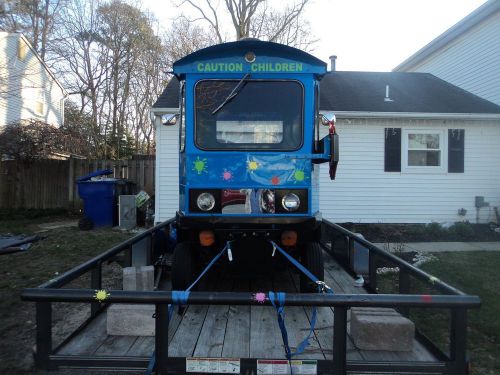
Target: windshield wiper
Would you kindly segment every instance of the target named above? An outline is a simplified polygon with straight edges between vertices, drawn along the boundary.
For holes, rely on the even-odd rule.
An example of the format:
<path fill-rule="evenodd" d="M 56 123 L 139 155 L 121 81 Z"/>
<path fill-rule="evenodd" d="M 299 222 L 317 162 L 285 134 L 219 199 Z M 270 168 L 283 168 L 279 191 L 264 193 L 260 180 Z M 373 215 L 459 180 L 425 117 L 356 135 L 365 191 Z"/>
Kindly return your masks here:
<path fill-rule="evenodd" d="M 240 91 L 243 87 L 245 82 L 247 81 L 250 76 L 250 73 L 246 73 L 242 78 L 227 97 L 225 99 L 217 108 L 213 110 L 212 115 L 216 114 L 219 111 L 229 102 L 235 97 L 237 96 Z"/>

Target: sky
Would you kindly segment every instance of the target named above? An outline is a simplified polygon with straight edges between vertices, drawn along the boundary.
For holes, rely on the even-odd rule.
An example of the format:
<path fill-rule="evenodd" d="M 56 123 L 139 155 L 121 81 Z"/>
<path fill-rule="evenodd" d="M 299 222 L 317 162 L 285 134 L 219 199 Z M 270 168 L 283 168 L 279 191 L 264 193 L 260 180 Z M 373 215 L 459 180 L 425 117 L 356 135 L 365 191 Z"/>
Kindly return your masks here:
<path fill-rule="evenodd" d="M 398 65 L 477 8 L 486 2 L 486 0 L 311 0 L 305 11 L 305 18 L 310 22 L 313 35 L 318 39 L 312 54 L 328 63 L 330 55 L 337 55 L 337 70 L 350 71 L 390 71 Z M 182 12 L 190 16 L 190 7 L 177 8 L 168 0 L 142 0 L 143 7 L 150 10 L 161 22 L 164 27 L 168 28 L 170 22 Z M 278 7 L 290 0 L 270 0 L 272 5 Z M 231 36 L 231 29 L 228 28 L 228 35 Z"/>

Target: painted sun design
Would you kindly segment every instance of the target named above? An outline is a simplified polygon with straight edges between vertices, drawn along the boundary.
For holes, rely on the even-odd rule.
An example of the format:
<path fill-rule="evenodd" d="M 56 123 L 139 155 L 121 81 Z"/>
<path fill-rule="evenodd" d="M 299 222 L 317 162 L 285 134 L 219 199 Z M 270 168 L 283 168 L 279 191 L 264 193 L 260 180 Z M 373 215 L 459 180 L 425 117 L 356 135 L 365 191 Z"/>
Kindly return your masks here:
<path fill-rule="evenodd" d="M 281 182 L 280 181 L 279 177 L 275 176 L 273 178 L 272 176 L 271 182 L 273 185 L 277 185 Z"/>
<path fill-rule="evenodd" d="M 250 171 L 254 171 L 258 169 L 258 163 L 255 161 L 248 161 L 247 164 L 247 169 Z"/>
<path fill-rule="evenodd" d="M 110 295 L 106 290 L 96 290 L 96 292 L 94 296 L 94 298 L 100 302 L 102 302 L 107 299 Z"/>
<path fill-rule="evenodd" d="M 198 176 L 199 175 L 203 173 L 207 173 L 208 171 L 207 160 L 206 158 L 200 159 L 198 156 L 197 158 L 193 163 L 193 171 L 197 172 Z"/>
<path fill-rule="evenodd" d="M 226 169 L 225 168 L 222 174 L 222 177 L 224 181 L 230 181 L 232 180 L 234 176 L 232 172 Z"/>
<path fill-rule="evenodd" d="M 293 175 L 296 182 L 301 182 L 305 180 L 306 178 L 306 176 L 304 170 L 302 170 L 298 169 L 294 171 L 294 175 Z"/>

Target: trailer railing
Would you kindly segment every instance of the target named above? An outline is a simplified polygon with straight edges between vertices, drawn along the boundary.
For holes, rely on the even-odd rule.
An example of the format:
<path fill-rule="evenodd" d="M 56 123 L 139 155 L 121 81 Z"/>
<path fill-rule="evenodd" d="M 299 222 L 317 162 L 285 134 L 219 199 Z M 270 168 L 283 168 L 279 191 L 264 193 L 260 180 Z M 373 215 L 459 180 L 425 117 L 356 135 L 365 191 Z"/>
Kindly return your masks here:
<path fill-rule="evenodd" d="M 349 269 L 351 264 L 354 244 L 358 243 L 369 251 L 369 266 L 368 279 L 365 285 L 367 290 L 374 294 L 378 294 L 378 281 L 379 275 L 378 270 L 381 264 L 391 264 L 397 272 L 398 296 L 402 297 L 411 293 L 412 279 L 419 280 L 428 288 L 441 292 L 453 300 L 458 300 L 467 294 L 414 266 L 397 256 L 377 246 L 356 234 L 336 224 L 324 219 L 322 225 L 322 244 L 345 268 Z M 451 311 L 451 320 L 449 330 L 449 350 L 447 354 L 420 332 L 417 325 L 417 336 L 437 358 L 447 362 L 450 373 L 455 374 L 465 374 L 469 367 L 466 350 L 467 336 L 467 306 L 450 306 L 445 307 Z M 410 307 L 418 307 L 397 303 L 391 306 L 395 308 L 404 316 L 409 317 L 410 313 Z M 478 297 L 474 297 L 478 301 L 474 307 L 479 307 L 480 302 Z M 435 298 L 435 296 L 425 295 L 425 298 Z"/>
<path fill-rule="evenodd" d="M 324 220 L 323 225 L 323 241 L 330 244 L 330 252 L 336 241 L 346 241 L 351 247 L 355 240 L 370 250 L 370 267 L 369 288 L 376 292 L 377 272 L 377 258 L 389 260 L 400 267 L 400 290 L 400 294 L 299 294 L 287 293 L 287 306 L 328 306 L 334 309 L 333 361 L 318 360 L 318 373 L 344 374 L 348 371 L 385 372 L 400 373 L 410 371 L 414 373 L 434 373 L 463 375 L 467 374 L 466 340 L 467 310 L 481 306 L 478 296 L 470 296 L 429 275 L 334 223 Z M 112 259 L 121 253 L 126 253 L 130 261 L 133 257 L 133 247 L 142 241 L 149 241 L 149 250 L 152 254 L 154 234 L 173 223 L 171 219 L 114 247 L 95 258 L 36 288 L 24 289 L 21 299 L 36 302 L 36 315 L 37 331 L 35 360 L 38 368 L 49 370 L 64 367 L 83 367 L 125 369 L 146 369 L 149 357 L 105 357 L 66 355 L 57 354 L 58 350 L 81 330 L 110 303 L 154 304 L 156 308 L 155 337 L 156 373 L 186 372 L 185 358 L 168 357 L 168 328 L 169 322 L 168 305 L 174 302 L 170 291 L 134 291 L 112 290 L 107 293 L 104 301 L 96 301 L 96 290 L 101 289 L 101 268 L 103 263 Z M 446 309 L 452 310 L 452 317 L 450 337 L 451 349 L 448 356 L 436 350 L 438 361 L 386 362 L 348 361 L 346 352 L 347 332 L 347 312 L 350 307 L 392 307 L 404 312 L 407 308 Z M 58 302 L 82 302 L 91 304 L 91 318 L 54 350 L 52 344 L 52 304 Z M 191 292 L 186 304 L 201 305 L 262 305 L 256 302 L 252 292 Z M 432 284 L 445 295 L 421 295 L 409 294 L 409 275 Z M 62 289 L 65 285 L 89 271 L 91 275 L 90 289 Z M 241 358 L 241 373 L 256 373 L 256 359 Z M 264 305 L 272 305 L 267 300 Z"/>

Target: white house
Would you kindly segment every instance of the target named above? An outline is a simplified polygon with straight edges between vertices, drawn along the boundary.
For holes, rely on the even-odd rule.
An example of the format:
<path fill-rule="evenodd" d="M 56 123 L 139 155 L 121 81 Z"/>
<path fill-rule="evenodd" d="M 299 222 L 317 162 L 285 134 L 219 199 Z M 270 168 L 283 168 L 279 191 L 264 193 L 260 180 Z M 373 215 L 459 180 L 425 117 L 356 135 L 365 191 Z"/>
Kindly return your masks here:
<path fill-rule="evenodd" d="M 0 32 L 0 127 L 24 119 L 34 119 L 55 125 L 61 125 L 64 120 L 64 103 L 67 93 L 27 40 L 22 34 L 14 33 Z"/>
<path fill-rule="evenodd" d="M 429 72 L 436 76 L 486 99 L 500 105 L 500 0 L 490 0 L 414 54 L 395 68 L 394 71 L 417 72 Z"/>
<path fill-rule="evenodd" d="M 336 112 L 341 156 L 335 182 L 329 179 L 327 168 L 322 168 L 320 186 L 320 205 L 323 216 L 336 222 L 397 223 L 451 222 L 465 220 L 476 222 L 476 197 L 483 197 L 491 206 L 479 209 L 479 222 L 492 221 L 492 207 L 500 205 L 500 111 L 500 107 L 427 73 L 330 72 L 321 81 L 320 110 Z M 168 127 L 161 125 L 161 114 L 179 112 L 179 82 L 173 78 L 151 110 L 156 115 L 157 145 L 156 184 L 156 221 L 166 220 L 174 215 L 178 205 L 178 126 Z"/>

